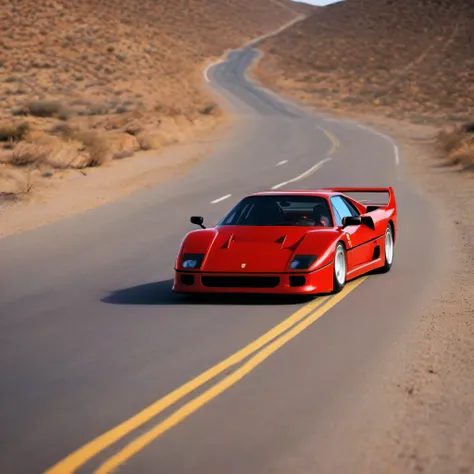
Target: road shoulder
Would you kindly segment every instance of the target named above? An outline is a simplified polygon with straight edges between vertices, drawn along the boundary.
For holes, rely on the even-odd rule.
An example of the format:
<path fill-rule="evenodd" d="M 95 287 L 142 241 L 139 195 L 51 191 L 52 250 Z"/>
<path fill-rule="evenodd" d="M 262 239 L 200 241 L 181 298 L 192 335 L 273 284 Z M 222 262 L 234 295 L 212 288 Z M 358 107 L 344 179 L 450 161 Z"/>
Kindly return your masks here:
<path fill-rule="evenodd" d="M 381 419 L 371 437 L 374 443 L 365 457 L 365 465 L 370 467 L 369 472 L 402 472 L 407 474 L 423 472 L 450 473 L 474 473 L 474 378 L 471 371 L 474 366 L 474 287 L 472 283 L 474 268 L 474 173 L 463 172 L 435 157 L 434 138 L 438 130 L 433 127 L 412 124 L 374 116 L 361 116 L 352 115 L 351 119 L 386 134 L 396 141 L 400 148 L 406 176 L 425 199 L 432 201 L 444 246 L 448 248 L 448 258 L 439 262 L 444 271 L 441 291 L 414 314 L 405 339 L 395 348 L 388 366 L 394 371 L 386 375 L 384 409 Z M 413 239 L 429 239 L 430 235 L 413 235 Z M 343 113 L 332 116 L 342 119 L 348 115 Z"/>
<path fill-rule="evenodd" d="M 431 472 L 442 473 L 447 472 L 474 473 L 474 379 L 471 372 L 474 365 L 474 287 L 471 282 L 474 271 L 474 175 L 461 172 L 455 167 L 446 166 L 443 161 L 435 158 L 433 143 L 428 140 L 437 132 L 434 128 L 391 123 L 387 120 L 379 119 L 373 122 L 400 142 L 403 147 L 404 163 L 410 177 L 428 199 L 435 201 L 440 226 L 449 232 L 449 260 L 446 264 L 443 290 L 415 318 L 409 343 L 406 348 L 407 362 L 402 373 L 393 383 L 393 395 L 398 398 L 398 409 L 392 426 L 388 427 L 385 436 L 380 437 L 381 468 L 389 466 L 405 473 Z M 413 238 L 429 238 L 429 236 L 413 236 Z M 380 472 L 379 466 L 375 466 L 374 472 Z"/>

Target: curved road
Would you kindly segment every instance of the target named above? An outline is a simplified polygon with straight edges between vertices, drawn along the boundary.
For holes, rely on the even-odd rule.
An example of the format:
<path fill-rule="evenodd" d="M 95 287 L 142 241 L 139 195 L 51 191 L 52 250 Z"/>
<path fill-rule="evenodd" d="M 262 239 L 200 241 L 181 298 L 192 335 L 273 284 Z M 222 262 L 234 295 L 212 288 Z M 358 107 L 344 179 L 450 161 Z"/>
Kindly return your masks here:
<path fill-rule="evenodd" d="M 353 123 L 316 117 L 248 82 L 245 73 L 257 53 L 250 48 L 232 52 L 226 61 L 207 70 L 209 83 L 241 118 L 228 140 L 218 144 L 213 156 L 181 178 L 95 210 L 22 234 L 0 240 L 0 379 L 0 472 L 11 473 L 61 472 L 109 472 L 119 466 L 118 472 L 167 474 L 352 472 L 351 463 L 370 449 L 369 434 L 380 393 L 380 380 L 387 375 L 388 361 L 424 298 L 432 291 L 427 276 L 436 272 L 439 248 L 430 207 L 413 191 L 400 162 L 399 150 L 390 138 Z M 188 216 L 202 214 L 208 226 L 214 224 L 245 194 L 278 186 L 282 189 L 301 189 L 335 185 L 394 186 L 399 206 L 399 232 L 394 266 L 390 274 L 370 276 L 339 301 L 330 301 L 327 309 L 314 311 L 320 300 L 312 302 L 255 298 L 219 298 L 191 304 L 171 292 L 173 260 L 183 235 L 192 228 Z M 248 358 L 230 366 L 189 394 L 182 387 L 170 406 L 162 398 L 291 317 L 305 317 L 310 309 L 316 314 L 303 331 L 288 340 L 237 381 L 234 373 Z M 229 386 L 218 395 L 212 387 L 222 381 Z M 155 412 L 143 412 L 126 425 L 120 424 L 150 406 Z M 86 449 L 70 454 L 92 441 Z"/>

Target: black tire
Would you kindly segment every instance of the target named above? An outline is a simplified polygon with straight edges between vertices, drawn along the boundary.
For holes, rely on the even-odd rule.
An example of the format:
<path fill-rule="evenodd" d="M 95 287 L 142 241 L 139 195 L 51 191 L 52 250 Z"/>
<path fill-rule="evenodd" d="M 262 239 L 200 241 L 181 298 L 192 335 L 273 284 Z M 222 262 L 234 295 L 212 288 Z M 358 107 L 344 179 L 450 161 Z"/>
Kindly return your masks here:
<path fill-rule="evenodd" d="M 347 257 L 345 248 L 343 244 L 339 242 L 336 247 L 334 258 L 333 286 L 333 293 L 339 293 L 344 287 L 346 282 L 347 272 Z M 344 278 L 341 284 L 341 278 L 338 278 L 336 274 L 336 260 L 339 254 L 344 256 Z"/>
<path fill-rule="evenodd" d="M 390 271 L 393 265 L 394 257 L 394 234 L 392 225 L 389 223 L 386 230 L 384 241 L 384 265 L 380 269 L 380 273 L 386 273 Z M 387 259 L 387 238 L 391 239 L 391 258 Z"/>

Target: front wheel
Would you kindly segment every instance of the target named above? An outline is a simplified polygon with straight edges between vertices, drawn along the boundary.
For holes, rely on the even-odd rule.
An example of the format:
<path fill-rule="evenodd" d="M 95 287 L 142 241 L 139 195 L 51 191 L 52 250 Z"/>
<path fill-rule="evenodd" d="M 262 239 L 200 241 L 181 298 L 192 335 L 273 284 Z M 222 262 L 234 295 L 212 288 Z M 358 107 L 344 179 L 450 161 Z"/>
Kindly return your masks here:
<path fill-rule="evenodd" d="M 383 273 L 389 272 L 393 264 L 394 254 L 394 246 L 393 229 L 391 225 L 392 224 L 388 224 L 385 235 L 384 242 L 384 264 L 381 270 Z"/>
<path fill-rule="evenodd" d="M 335 255 L 334 260 L 334 274 L 333 293 L 339 293 L 344 288 L 346 280 L 347 270 L 347 263 L 345 247 L 342 243 L 338 243 L 336 247 Z"/>

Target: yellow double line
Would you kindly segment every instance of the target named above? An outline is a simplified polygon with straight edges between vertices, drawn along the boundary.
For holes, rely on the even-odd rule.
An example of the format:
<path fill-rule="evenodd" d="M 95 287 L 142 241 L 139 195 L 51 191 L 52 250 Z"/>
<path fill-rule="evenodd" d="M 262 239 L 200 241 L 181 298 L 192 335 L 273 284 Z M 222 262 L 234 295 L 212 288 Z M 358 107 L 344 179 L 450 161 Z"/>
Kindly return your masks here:
<path fill-rule="evenodd" d="M 105 449 L 147 422 L 175 403 L 229 368 L 243 362 L 247 357 L 252 356 L 236 370 L 190 401 L 179 408 L 169 416 L 147 431 L 130 442 L 126 446 L 106 460 L 95 472 L 99 474 L 109 473 L 125 462 L 167 431 L 179 423 L 240 380 L 275 352 L 312 324 L 351 292 L 367 278 L 365 277 L 347 284 L 342 292 L 335 295 L 318 298 L 303 307 L 263 335 L 229 357 L 168 394 L 132 417 L 91 441 L 72 453 L 48 470 L 44 474 L 59 474 L 72 473 Z"/>
<path fill-rule="evenodd" d="M 338 138 L 332 133 L 322 127 L 318 126 L 316 127 L 320 130 L 328 137 L 332 144 L 332 146 L 327 156 L 331 156 L 340 146 L 340 142 Z"/>

